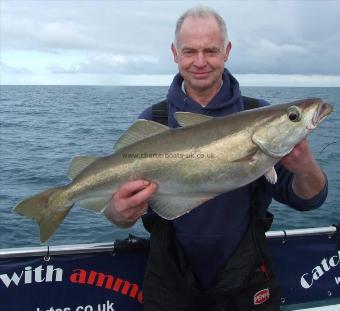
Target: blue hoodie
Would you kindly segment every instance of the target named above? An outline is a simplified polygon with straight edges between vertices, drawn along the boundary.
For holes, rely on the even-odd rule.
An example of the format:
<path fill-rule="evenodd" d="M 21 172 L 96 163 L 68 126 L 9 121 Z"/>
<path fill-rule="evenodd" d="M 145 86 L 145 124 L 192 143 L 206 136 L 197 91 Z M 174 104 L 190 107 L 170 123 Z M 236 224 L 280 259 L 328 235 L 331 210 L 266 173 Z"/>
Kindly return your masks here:
<path fill-rule="evenodd" d="M 236 248 L 249 225 L 250 217 L 250 197 L 251 189 L 250 184 L 240 188 L 220 195 L 206 202 L 183 216 L 172 221 L 178 241 L 180 242 L 197 278 L 200 282 L 203 288 L 208 288 L 218 270 L 228 259 Z M 223 76 L 223 84 L 220 90 L 204 108 L 183 92 L 181 87 L 183 80 L 179 73 L 175 76 L 167 94 L 168 120 L 169 127 L 179 127 L 174 117 L 174 113 L 178 111 L 193 112 L 213 116 L 223 116 L 244 110 L 244 106 L 237 80 L 225 69 Z M 293 174 L 286 170 L 282 165 L 278 164 L 276 168 L 278 175 L 278 181 L 276 185 L 266 184 L 266 193 L 269 202 L 273 198 L 298 210 L 309 210 L 319 207 L 327 197 L 327 185 L 320 194 L 309 200 L 302 200 L 295 195 L 292 189 L 292 180 Z M 153 115 L 150 107 L 141 114 L 139 118 L 151 120 Z M 265 101 L 259 100 L 260 106 L 269 105 Z"/>

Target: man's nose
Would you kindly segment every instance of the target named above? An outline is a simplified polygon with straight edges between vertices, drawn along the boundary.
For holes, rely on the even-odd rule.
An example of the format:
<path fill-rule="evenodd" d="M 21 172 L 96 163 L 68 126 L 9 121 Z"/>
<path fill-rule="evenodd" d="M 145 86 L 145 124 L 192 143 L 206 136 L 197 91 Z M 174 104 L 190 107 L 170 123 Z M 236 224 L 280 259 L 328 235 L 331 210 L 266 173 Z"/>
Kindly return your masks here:
<path fill-rule="evenodd" d="M 195 58 L 194 61 L 194 65 L 197 67 L 204 67 L 207 63 L 206 58 L 203 52 L 198 52 L 200 53 L 197 53 Z"/>

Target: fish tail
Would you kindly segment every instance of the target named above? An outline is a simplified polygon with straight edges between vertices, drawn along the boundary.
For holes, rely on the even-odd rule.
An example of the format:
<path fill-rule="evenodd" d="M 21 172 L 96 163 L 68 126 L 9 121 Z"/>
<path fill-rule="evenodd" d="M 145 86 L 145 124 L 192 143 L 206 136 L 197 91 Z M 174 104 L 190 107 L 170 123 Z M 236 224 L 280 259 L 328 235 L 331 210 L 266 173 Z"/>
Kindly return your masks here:
<path fill-rule="evenodd" d="M 28 198 L 19 203 L 15 208 L 14 211 L 23 216 L 34 219 L 38 223 L 40 227 L 40 238 L 41 242 L 44 242 L 50 238 L 57 229 L 64 219 L 74 204 L 66 198 L 65 194 L 64 187 L 60 187 L 58 188 L 53 188 Z"/>

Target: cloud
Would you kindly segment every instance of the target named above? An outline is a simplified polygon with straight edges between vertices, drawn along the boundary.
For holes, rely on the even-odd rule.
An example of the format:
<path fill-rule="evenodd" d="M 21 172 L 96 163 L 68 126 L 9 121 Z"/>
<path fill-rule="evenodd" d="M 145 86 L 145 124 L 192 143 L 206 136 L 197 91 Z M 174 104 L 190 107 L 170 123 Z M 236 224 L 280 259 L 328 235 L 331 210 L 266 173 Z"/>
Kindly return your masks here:
<path fill-rule="evenodd" d="M 148 51 L 153 51 L 154 42 L 162 42 L 165 34 L 159 35 L 163 28 L 170 29 L 169 19 L 163 15 L 159 18 L 156 4 L 154 9 L 151 3 L 135 2 L 131 1 L 127 3 L 116 1 L 98 1 L 94 2 L 86 1 L 49 1 L 45 2 L 37 1 L 13 1 L 5 3 L 1 21 L 4 26 L 2 30 L 3 44 L 8 48 L 19 47 L 23 49 L 45 49 L 56 50 L 60 49 L 95 50 L 113 51 L 130 54 Z M 135 9 L 130 9 L 135 5 Z"/>
<path fill-rule="evenodd" d="M 240 60 L 236 63 L 238 67 L 234 69 L 239 73 L 255 72 L 258 73 L 288 73 L 292 70 L 286 67 L 282 68 L 282 64 L 286 62 L 289 58 L 294 60 L 306 57 L 308 54 L 308 50 L 304 47 L 291 44 L 278 44 L 274 42 L 267 39 L 261 39 L 256 42 L 256 46 L 251 45 L 247 48 L 241 54 Z M 259 62 L 261 59 L 265 59 L 265 63 L 264 61 L 259 69 Z"/>
<path fill-rule="evenodd" d="M 73 75 L 77 74 L 104 75 L 108 74 L 149 75 L 173 74 L 178 70 L 173 62 L 170 48 L 176 19 L 184 10 L 197 4 L 196 2 L 180 1 L 99 1 L 3 1 L 1 13 L 1 50 L 2 58 L 8 66 L 34 72 L 34 68 L 39 68 L 39 73 L 47 72 L 53 75 Z M 233 45 L 232 53 L 227 65 L 233 73 L 240 74 L 340 75 L 340 35 L 337 31 L 340 12 L 340 3 L 329 1 L 243 1 L 242 6 L 236 1 L 208 1 L 200 3 L 216 8 L 226 20 Z M 17 56 L 12 55 L 27 55 L 25 67 Z M 43 58 L 38 67 L 36 54 Z"/>
<path fill-rule="evenodd" d="M 7 74 L 28 74 L 32 73 L 32 72 L 24 68 L 20 68 L 7 65 L 5 62 L 0 61 L 0 75 Z"/>
<path fill-rule="evenodd" d="M 76 25 L 72 22 L 52 22 L 46 24 L 40 31 L 36 32 L 36 36 L 35 40 L 39 42 L 43 46 L 55 49 L 86 49 L 92 47 L 94 42 L 92 38 L 88 36 L 83 32 L 78 29 Z"/>
<path fill-rule="evenodd" d="M 308 42 L 304 44 L 302 42 L 282 43 L 277 42 L 266 39 L 260 39 L 256 44 L 250 43 L 237 51 L 237 57 L 232 57 L 232 71 L 239 73 L 277 74 L 315 74 L 340 75 L 340 60 L 337 56 L 340 51 L 340 42 L 335 44 L 333 48 L 321 48 L 313 42 Z"/>
<path fill-rule="evenodd" d="M 53 65 L 48 68 L 51 73 L 61 74 L 59 73 L 68 74 L 82 73 L 87 74 L 125 74 L 129 75 L 138 74 L 151 74 L 149 75 L 158 74 L 162 74 L 175 73 L 176 69 L 175 65 L 171 63 L 170 64 L 166 63 L 162 64 L 162 60 L 156 56 L 148 55 L 124 55 L 120 54 L 116 55 L 112 54 L 99 54 L 101 55 L 90 56 L 84 61 L 69 66 L 65 66 L 58 64 Z M 172 69 L 168 68 L 172 66 Z"/>
<path fill-rule="evenodd" d="M 336 87 L 340 85 L 340 76 L 330 75 L 300 75 L 296 74 L 292 75 L 270 74 L 264 74 L 260 75 L 256 74 L 237 74 L 236 77 L 242 86 L 270 86 L 293 87 Z"/>

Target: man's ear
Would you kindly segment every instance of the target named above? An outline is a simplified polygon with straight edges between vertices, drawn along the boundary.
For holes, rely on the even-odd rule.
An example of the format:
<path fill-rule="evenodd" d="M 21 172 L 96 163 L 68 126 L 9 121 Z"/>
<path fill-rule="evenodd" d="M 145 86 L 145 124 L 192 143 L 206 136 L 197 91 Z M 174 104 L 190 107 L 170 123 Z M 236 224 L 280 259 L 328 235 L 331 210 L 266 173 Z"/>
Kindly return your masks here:
<path fill-rule="evenodd" d="M 173 54 L 175 64 L 176 63 L 178 63 L 178 55 L 177 50 L 173 42 L 171 45 L 171 49 Z"/>
<path fill-rule="evenodd" d="M 230 52 L 232 48 L 232 44 L 231 41 L 229 41 L 225 49 L 225 56 L 224 61 L 226 62 L 228 60 Z"/>

